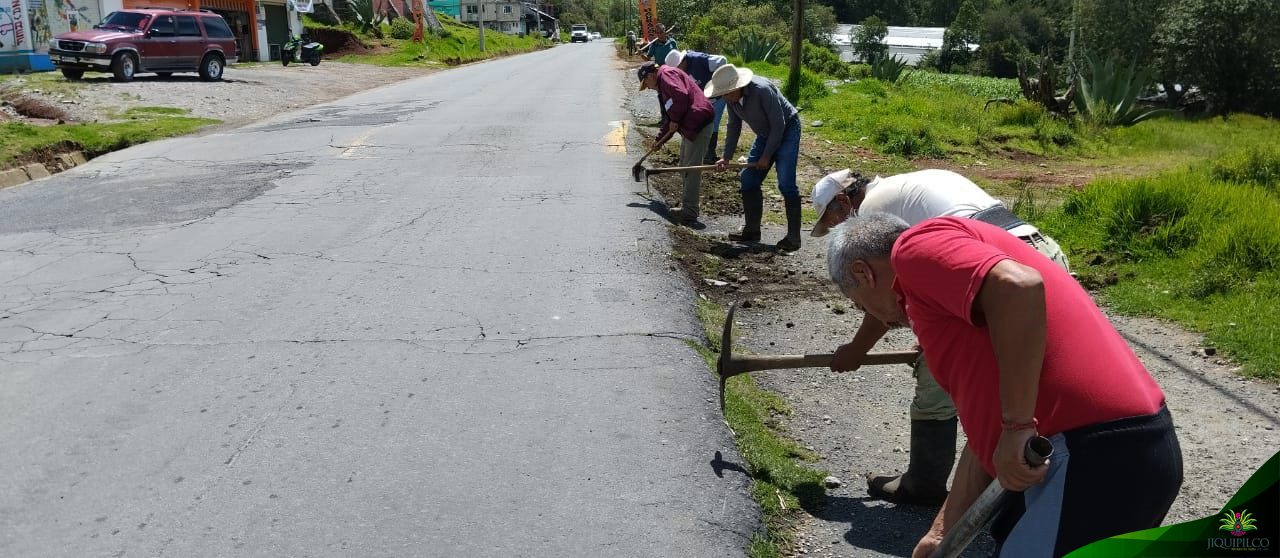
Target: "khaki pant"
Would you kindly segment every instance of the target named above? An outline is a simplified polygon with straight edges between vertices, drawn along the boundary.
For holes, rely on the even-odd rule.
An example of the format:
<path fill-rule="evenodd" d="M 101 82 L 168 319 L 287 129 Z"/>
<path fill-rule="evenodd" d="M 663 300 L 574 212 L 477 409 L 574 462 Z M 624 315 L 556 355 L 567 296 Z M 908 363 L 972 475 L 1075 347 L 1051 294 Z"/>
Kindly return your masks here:
<path fill-rule="evenodd" d="M 949 420 L 956 416 L 954 404 L 949 396 L 935 381 L 922 355 L 912 367 L 916 380 L 916 389 L 910 408 L 910 416 L 912 420 Z M 1058 244 L 1050 237 L 1038 233 L 1022 238 L 1025 242 L 1069 272 L 1069 265 L 1066 257 Z"/>
<path fill-rule="evenodd" d="M 693 166 L 703 164 L 703 159 L 706 153 L 711 135 L 716 129 L 708 122 L 693 140 L 682 138 L 680 153 L 680 166 Z M 683 172 L 683 193 L 681 205 L 681 218 L 689 222 L 694 221 L 699 216 L 701 172 Z"/>

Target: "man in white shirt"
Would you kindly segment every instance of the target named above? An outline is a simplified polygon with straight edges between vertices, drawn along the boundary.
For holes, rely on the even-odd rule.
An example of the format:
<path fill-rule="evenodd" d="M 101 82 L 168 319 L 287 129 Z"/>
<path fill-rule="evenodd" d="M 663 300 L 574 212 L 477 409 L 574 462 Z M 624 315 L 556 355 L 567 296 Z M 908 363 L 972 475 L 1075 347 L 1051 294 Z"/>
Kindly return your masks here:
<path fill-rule="evenodd" d="M 882 212 L 899 217 L 911 225 L 933 218 L 950 216 L 976 219 L 1004 228 L 1065 269 L 1069 269 L 1066 257 L 1056 242 L 1010 212 L 1003 204 L 966 178 L 952 171 L 932 169 L 885 177 L 866 178 L 846 169 L 827 175 L 815 185 L 810 198 L 820 218 L 810 234 L 816 237 L 825 236 L 831 228 L 860 212 Z M 869 475 L 868 492 L 873 497 L 897 503 L 939 506 L 947 496 L 947 481 L 954 463 L 957 420 L 953 401 L 937 384 L 921 357 L 915 365 L 916 391 L 910 408 L 911 426 L 910 464 L 903 475 Z M 837 372 L 856 370 L 864 357 L 889 328 L 867 314 L 851 341 L 836 350 L 831 369 Z"/>

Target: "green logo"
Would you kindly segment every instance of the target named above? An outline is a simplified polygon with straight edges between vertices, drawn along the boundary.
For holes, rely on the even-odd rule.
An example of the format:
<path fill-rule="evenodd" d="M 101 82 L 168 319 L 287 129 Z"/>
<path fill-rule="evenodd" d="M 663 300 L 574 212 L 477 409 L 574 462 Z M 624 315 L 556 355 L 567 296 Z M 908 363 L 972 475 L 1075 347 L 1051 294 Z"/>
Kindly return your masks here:
<path fill-rule="evenodd" d="M 1242 513 L 1237 513 L 1232 510 L 1223 513 L 1224 518 L 1220 519 L 1221 524 L 1218 529 L 1222 531 L 1228 531 L 1232 535 L 1236 537 L 1244 536 L 1246 532 L 1257 530 L 1256 519 L 1252 518 L 1250 514 L 1246 508 Z"/>

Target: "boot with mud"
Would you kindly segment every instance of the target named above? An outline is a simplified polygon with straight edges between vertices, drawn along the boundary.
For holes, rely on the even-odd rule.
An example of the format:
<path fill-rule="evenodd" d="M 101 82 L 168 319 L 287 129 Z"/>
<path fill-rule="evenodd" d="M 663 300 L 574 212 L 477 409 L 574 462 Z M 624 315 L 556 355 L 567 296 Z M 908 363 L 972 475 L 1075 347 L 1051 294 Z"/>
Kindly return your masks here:
<path fill-rule="evenodd" d="M 898 476 L 878 476 L 868 475 L 868 492 L 871 497 L 894 503 L 927 506 L 940 506 L 947 497 L 947 482 L 954 464 L 956 451 L 955 445 L 957 428 L 957 419 L 953 418 L 949 420 L 912 420 L 911 427 L 910 460 L 907 472 Z"/>
<path fill-rule="evenodd" d="M 784 251 L 794 251 L 799 250 L 801 243 L 801 208 L 802 210 L 801 199 L 799 196 L 784 198 L 785 210 L 787 221 L 788 232 L 786 236 L 776 244 L 777 248 Z"/>
<path fill-rule="evenodd" d="M 735 242 L 757 242 L 761 239 L 760 227 L 763 211 L 763 193 L 759 188 L 740 193 L 743 204 L 745 219 L 745 224 L 739 232 L 729 233 L 728 240 Z"/>

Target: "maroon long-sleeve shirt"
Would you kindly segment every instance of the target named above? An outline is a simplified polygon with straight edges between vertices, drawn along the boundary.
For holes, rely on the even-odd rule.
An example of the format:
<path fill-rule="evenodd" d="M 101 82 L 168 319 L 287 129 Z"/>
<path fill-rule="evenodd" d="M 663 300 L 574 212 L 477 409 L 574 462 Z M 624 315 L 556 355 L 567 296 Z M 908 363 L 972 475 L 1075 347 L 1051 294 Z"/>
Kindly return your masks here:
<path fill-rule="evenodd" d="M 657 92 L 663 116 L 661 128 L 665 129 L 669 123 L 677 123 L 679 133 L 688 140 L 694 140 L 700 131 L 714 119 L 714 109 L 702 90 L 689 74 L 679 69 L 663 65 L 657 69 Z"/>

